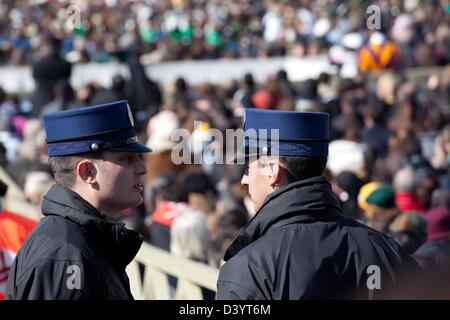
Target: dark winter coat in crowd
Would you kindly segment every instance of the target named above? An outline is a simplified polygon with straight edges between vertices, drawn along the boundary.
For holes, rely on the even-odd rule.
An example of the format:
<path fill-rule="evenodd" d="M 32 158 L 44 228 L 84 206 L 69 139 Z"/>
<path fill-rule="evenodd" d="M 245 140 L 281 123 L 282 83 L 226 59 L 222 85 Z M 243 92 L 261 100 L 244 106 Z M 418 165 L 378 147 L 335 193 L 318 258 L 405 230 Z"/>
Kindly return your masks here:
<path fill-rule="evenodd" d="M 436 240 L 427 242 L 420 247 L 414 254 L 417 256 L 424 257 L 430 260 L 428 261 L 433 264 L 433 267 L 439 268 L 443 270 L 448 270 L 450 267 L 450 240 L 449 239 L 445 240 Z"/>
<path fill-rule="evenodd" d="M 127 94 L 128 100 L 133 111 L 136 115 L 136 121 L 145 121 L 157 112 L 159 107 L 162 103 L 162 95 L 158 84 L 147 76 L 144 68 L 136 57 L 131 57 L 128 64 L 131 77 Z M 139 113 L 140 111 L 143 115 L 145 112 L 145 117 Z"/>
<path fill-rule="evenodd" d="M 32 74 L 36 84 L 36 88 L 34 93 L 31 98 L 31 101 L 33 105 L 33 115 L 38 116 L 40 113 L 40 109 L 47 103 L 53 100 L 54 96 L 54 88 L 57 83 L 63 81 L 67 81 L 68 83 L 72 70 L 72 64 L 65 60 L 59 55 L 59 51 L 55 50 L 32 65 Z"/>

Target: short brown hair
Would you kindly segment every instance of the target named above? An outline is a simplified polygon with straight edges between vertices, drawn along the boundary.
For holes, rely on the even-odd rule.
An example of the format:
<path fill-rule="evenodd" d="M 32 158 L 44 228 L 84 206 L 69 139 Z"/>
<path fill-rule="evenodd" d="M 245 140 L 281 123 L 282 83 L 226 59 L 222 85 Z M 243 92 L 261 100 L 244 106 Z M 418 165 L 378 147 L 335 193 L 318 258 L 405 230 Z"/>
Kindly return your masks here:
<path fill-rule="evenodd" d="M 321 176 L 326 168 L 327 160 L 327 156 L 280 156 L 280 162 L 286 166 L 286 170 L 288 175 L 288 181 L 293 182 L 308 179 L 317 176 Z"/>
<path fill-rule="evenodd" d="M 75 169 L 79 162 L 84 159 L 89 159 L 93 160 L 101 158 L 101 152 L 95 152 L 91 153 L 87 153 L 78 155 L 71 156 L 67 156 L 49 157 L 49 164 L 54 176 L 56 184 L 57 184 L 63 187 L 70 188 L 74 186 L 76 179 L 76 173 Z"/>
<path fill-rule="evenodd" d="M 322 176 L 325 170 L 327 162 L 327 156 L 279 156 L 275 155 L 271 158 L 278 158 L 279 162 L 284 165 L 284 171 L 289 184 L 291 183 L 307 179 L 318 176 Z M 263 158 L 258 158 L 258 166 L 263 166 L 263 162 L 259 161 Z"/>

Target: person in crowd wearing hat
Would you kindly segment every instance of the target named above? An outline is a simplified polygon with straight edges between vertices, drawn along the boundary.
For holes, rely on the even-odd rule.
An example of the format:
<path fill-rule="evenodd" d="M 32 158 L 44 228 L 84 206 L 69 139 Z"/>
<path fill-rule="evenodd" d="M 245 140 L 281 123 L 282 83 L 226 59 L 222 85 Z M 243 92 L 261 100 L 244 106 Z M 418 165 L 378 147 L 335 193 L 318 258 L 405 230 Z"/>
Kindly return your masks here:
<path fill-rule="evenodd" d="M 389 226 L 389 236 L 390 236 L 401 245 L 401 246 L 408 254 L 412 255 L 421 245 L 425 243 L 427 236 L 427 222 L 424 216 L 419 212 L 409 211 L 404 213 L 397 216 L 394 220 Z"/>
<path fill-rule="evenodd" d="M 417 265 L 394 240 L 352 219 L 344 217 L 338 199 L 333 193 L 329 182 L 322 176 L 327 162 L 329 134 L 329 114 L 317 113 L 247 109 L 244 128 L 245 136 L 242 154 L 237 157 L 238 161 L 246 160 L 247 168 L 241 182 L 246 185 L 257 212 L 226 251 L 218 282 L 217 299 L 330 299 L 358 297 L 369 298 L 381 298 L 385 288 L 399 280 L 408 265 L 408 271 L 417 270 Z M 380 285 L 372 284 L 374 268 L 379 275 Z"/>
<path fill-rule="evenodd" d="M 47 114 L 43 116 L 46 131 L 49 160 L 56 182 L 44 197 L 42 205 L 43 218 L 25 242 L 16 257 L 11 269 L 6 292 L 6 299 L 133 299 L 125 269 L 138 251 L 142 243 L 142 236 L 114 219 L 116 215 L 125 209 L 138 206 L 143 202 L 142 193 L 143 177 L 147 171 L 141 153 L 151 152 L 149 148 L 138 142 L 134 129 L 134 123 L 128 103 L 123 100 L 112 103 Z"/>
<path fill-rule="evenodd" d="M 450 267 L 450 209 L 447 207 L 436 207 L 427 212 L 426 217 L 425 215 L 428 224 L 427 233 L 427 242 L 420 247 L 415 253 L 415 257 L 422 262 L 422 267 L 427 270 L 432 270 L 437 268 L 447 273 Z"/>
<path fill-rule="evenodd" d="M 364 215 L 366 219 L 366 224 L 370 227 L 376 230 L 385 234 L 389 233 L 389 226 L 400 213 L 400 211 L 397 207 L 395 201 L 395 192 L 393 188 L 388 185 L 383 185 L 373 191 L 367 198 L 367 207 L 364 211 Z"/>
<path fill-rule="evenodd" d="M 357 198 L 358 205 L 361 210 L 365 211 L 368 207 L 367 199 L 370 194 L 375 190 L 381 186 L 382 184 L 381 182 L 373 181 L 372 181 L 365 184 L 360 188 Z"/>

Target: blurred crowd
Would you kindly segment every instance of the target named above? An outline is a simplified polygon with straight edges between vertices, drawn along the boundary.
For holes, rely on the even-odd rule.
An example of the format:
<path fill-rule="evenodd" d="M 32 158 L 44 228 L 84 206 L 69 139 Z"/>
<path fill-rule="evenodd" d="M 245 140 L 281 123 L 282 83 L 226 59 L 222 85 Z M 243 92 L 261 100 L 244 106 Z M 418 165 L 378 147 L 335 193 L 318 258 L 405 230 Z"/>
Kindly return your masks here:
<path fill-rule="evenodd" d="M 223 132 L 228 128 L 240 128 L 245 108 L 273 109 L 328 112 L 331 117 L 331 142 L 327 174 L 336 194 L 340 198 L 346 215 L 358 219 L 383 232 L 396 234 L 411 254 L 428 239 L 434 239 L 434 227 L 440 235 L 450 236 L 450 129 L 449 118 L 450 70 L 447 66 L 415 83 L 403 75 L 387 71 L 376 77 L 359 75 L 352 79 L 341 79 L 323 73 L 318 79 L 297 83 L 289 82 L 283 69 L 271 76 L 263 83 L 255 83 L 251 74 L 222 86 L 207 83 L 193 88 L 181 78 L 164 90 L 143 73 L 131 73 L 139 79 L 126 80 L 117 75 L 111 88 L 102 88 L 94 82 L 71 92 L 70 99 L 62 98 L 56 89 L 54 98 L 37 110 L 24 108 L 34 104 L 25 97 L 0 93 L 1 131 L 1 162 L 23 189 L 29 201 L 37 205 L 53 179 L 47 165 L 45 134 L 39 117 L 42 113 L 108 102 L 123 98 L 134 101 L 133 90 L 129 90 L 130 85 L 139 81 L 146 90 L 153 88 L 156 94 L 149 94 L 141 109 L 137 109 L 138 103 L 129 102 L 134 113 L 139 136 L 155 150 L 146 160 L 150 168 L 145 189 L 145 205 L 137 211 L 124 212 L 124 216 L 154 243 L 168 250 L 178 247 L 170 241 L 170 229 L 179 214 L 187 209 L 190 217 L 180 224 L 179 228 L 194 228 L 184 236 L 198 235 L 199 239 L 184 239 L 181 235 L 173 236 L 185 250 L 173 249 L 177 253 L 205 262 L 211 258 L 206 252 L 213 248 L 217 267 L 224 249 L 254 213 L 244 187 L 239 184 L 244 169 L 241 165 L 221 164 L 205 152 L 206 148 L 214 148 L 220 156 L 227 146 L 212 142 L 209 129 L 215 128 Z M 190 134 L 189 146 L 192 158 L 200 156 L 201 164 L 174 164 L 171 152 L 177 143 L 171 140 L 171 133 L 178 128 L 186 129 Z M 208 248 L 197 248 L 190 256 L 188 247 L 203 246 L 209 243 Z M 212 242 L 203 241 L 209 233 Z M 432 220 L 433 214 L 438 214 L 437 222 Z M 202 124 L 194 127 L 195 120 Z"/>
<path fill-rule="evenodd" d="M 72 62 L 126 62 L 134 51 L 147 63 L 171 60 L 288 56 L 300 57 L 328 52 L 338 64 L 342 58 L 342 50 L 357 52 L 369 39 L 368 20 L 379 25 L 379 31 L 392 39 L 400 49 L 401 60 L 404 66 L 423 65 L 443 65 L 449 61 L 449 14 L 450 8 L 445 0 L 368 1 L 362 0 L 343 1 L 329 0 L 314 1 L 308 0 L 255 1 L 245 0 L 134 0 L 55 1 L 39 0 L 8 0 L 0 2 L 0 64 L 30 64 L 41 56 L 45 48 L 45 35 L 50 32 L 57 35 L 63 41 L 62 48 L 65 57 Z M 377 5 L 380 11 L 380 18 L 371 17 L 372 11 L 367 11 L 368 5 Z"/>
<path fill-rule="evenodd" d="M 217 141 L 212 142 L 210 129 L 241 128 L 246 108 L 328 112 L 330 116 L 331 143 L 326 175 L 342 205 L 344 214 L 392 237 L 427 270 L 445 273 L 450 266 L 450 117 L 449 14 L 445 12 L 444 1 L 389 1 L 390 9 L 382 14 L 391 28 L 385 32 L 367 33 L 371 40 L 364 45 L 365 34 L 358 39 L 345 37 L 350 33 L 357 35 L 362 26 L 356 13 L 364 1 L 279 1 L 263 1 L 252 4 L 248 1 L 179 1 L 100 1 L 80 2 L 91 14 L 75 34 L 64 31 L 59 16 L 51 14 L 68 6 L 65 2 L 27 1 L 5 1 L 1 3 L 0 18 L 0 59 L 5 63 L 21 63 L 38 53 L 37 46 L 45 46 L 45 54 L 33 62 L 33 76 L 38 86 L 32 95 L 7 94 L 0 87 L 0 164 L 23 189 L 29 202 L 38 206 L 53 180 L 48 164 L 44 130 L 40 118 L 43 113 L 127 99 L 133 112 L 139 137 L 155 151 L 145 158 L 149 168 L 144 191 L 144 205 L 122 213 L 121 219 L 144 235 L 148 242 L 181 257 L 219 267 L 226 248 L 255 213 L 245 187 L 240 184 L 244 166 L 211 161 L 212 153 L 203 152 L 208 148 L 216 150 L 220 157 L 226 146 Z M 271 75 L 263 82 L 256 82 L 250 73 L 239 79 L 229 79 L 223 86 L 206 83 L 194 87 L 181 77 L 168 87 L 162 87 L 146 74 L 138 54 L 161 52 L 160 59 L 216 58 L 286 54 L 313 54 L 315 47 L 341 45 L 345 39 L 355 41 L 361 46 L 393 41 L 399 56 L 395 63 L 368 67 L 350 79 L 324 73 L 319 78 L 293 84 L 284 70 Z M 62 53 L 77 49 L 85 61 L 109 61 L 137 43 L 141 49 L 126 53 L 130 77 L 114 76 L 111 87 L 103 87 L 94 81 L 75 89 L 70 86 L 71 65 Z M 178 144 L 170 139 L 172 132 L 179 127 L 189 132 L 189 158 L 200 157 L 202 164 L 174 164 L 171 153 Z M 403 67 L 443 65 L 435 71 L 414 79 L 399 68 L 397 62 Z M 39 37 L 42 29 L 62 34 L 58 37 Z M 205 297 L 211 297 L 211 292 L 204 291 Z M 387 5 L 388 1 L 379 1 L 380 5 Z"/>

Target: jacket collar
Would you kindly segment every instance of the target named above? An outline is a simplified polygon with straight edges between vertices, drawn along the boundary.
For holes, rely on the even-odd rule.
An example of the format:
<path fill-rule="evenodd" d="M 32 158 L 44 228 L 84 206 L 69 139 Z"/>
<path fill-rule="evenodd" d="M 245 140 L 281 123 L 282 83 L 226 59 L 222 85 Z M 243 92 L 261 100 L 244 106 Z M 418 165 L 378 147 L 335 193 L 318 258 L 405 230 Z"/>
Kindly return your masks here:
<path fill-rule="evenodd" d="M 247 224 L 228 249 L 225 254 L 224 260 L 227 261 L 245 247 L 270 231 L 281 226 L 308 220 L 319 220 L 334 219 L 342 214 L 342 212 L 339 201 L 332 191 L 329 183 L 324 177 L 320 176 L 295 182 L 278 189 L 269 195 L 265 200 L 262 206 L 251 220 Z"/>
<path fill-rule="evenodd" d="M 100 245 L 104 247 L 111 257 L 117 263 L 119 267 L 124 269 L 134 258 L 138 251 L 142 243 L 143 239 L 140 234 L 127 228 L 123 223 L 114 221 L 100 212 L 75 192 L 69 189 L 57 185 L 53 185 L 44 197 L 42 205 L 42 211 L 45 216 L 59 216 L 69 220 L 79 225 L 83 231 L 94 237 Z"/>

